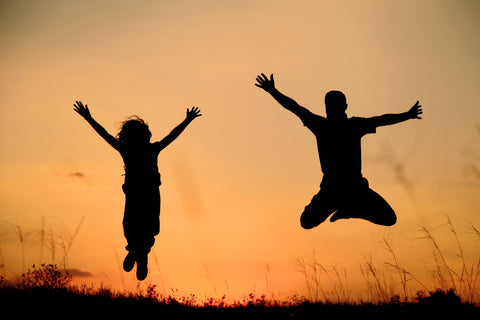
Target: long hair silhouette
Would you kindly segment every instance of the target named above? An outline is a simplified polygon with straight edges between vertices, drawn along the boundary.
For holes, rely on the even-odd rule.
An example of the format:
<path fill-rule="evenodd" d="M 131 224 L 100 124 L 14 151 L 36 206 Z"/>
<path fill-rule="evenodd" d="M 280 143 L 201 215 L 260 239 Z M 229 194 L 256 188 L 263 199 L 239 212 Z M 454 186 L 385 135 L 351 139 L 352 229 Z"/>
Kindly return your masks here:
<path fill-rule="evenodd" d="M 152 135 L 146 122 L 138 116 L 135 115 L 130 117 L 121 124 L 121 128 L 117 136 L 118 140 L 123 143 L 146 143 L 150 141 Z"/>

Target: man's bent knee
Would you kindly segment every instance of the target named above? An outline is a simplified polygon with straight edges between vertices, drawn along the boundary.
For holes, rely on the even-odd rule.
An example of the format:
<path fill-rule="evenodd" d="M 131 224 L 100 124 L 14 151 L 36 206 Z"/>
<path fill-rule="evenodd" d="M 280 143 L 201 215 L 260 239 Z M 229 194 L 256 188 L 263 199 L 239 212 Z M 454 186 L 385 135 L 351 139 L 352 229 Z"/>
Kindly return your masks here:
<path fill-rule="evenodd" d="M 393 212 L 393 216 L 389 219 L 388 219 L 384 225 L 387 226 L 392 226 L 396 224 L 397 218 L 395 214 Z"/>
<path fill-rule="evenodd" d="M 317 223 L 310 218 L 304 213 L 303 213 L 300 218 L 300 223 L 301 227 L 307 230 L 311 229 L 319 225 L 319 223 Z"/>
<path fill-rule="evenodd" d="M 308 223 L 301 219 L 300 222 L 301 227 L 304 229 L 308 230 L 313 228 L 317 225 L 313 225 Z"/>
<path fill-rule="evenodd" d="M 391 215 L 389 215 L 389 217 L 384 219 L 380 222 L 378 224 L 386 226 L 392 226 L 396 224 L 397 218 L 395 214 L 392 209 Z"/>

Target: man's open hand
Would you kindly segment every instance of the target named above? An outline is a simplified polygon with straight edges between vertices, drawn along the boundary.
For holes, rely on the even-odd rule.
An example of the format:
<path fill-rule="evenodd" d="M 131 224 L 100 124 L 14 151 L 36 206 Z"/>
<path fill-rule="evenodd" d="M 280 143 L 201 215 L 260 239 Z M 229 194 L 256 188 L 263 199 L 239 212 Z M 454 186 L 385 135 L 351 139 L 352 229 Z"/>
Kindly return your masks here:
<path fill-rule="evenodd" d="M 419 101 L 417 101 L 413 107 L 408 111 L 408 113 L 411 119 L 421 119 L 420 115 L 423 114 L 422 107 L 419 103 Z"/>
<path fill-rule="evenodd" d="M 187 108 L 186 118 L 191 121 L 192 120 L 202 115 L 199 113 L 201 112 L 199 108 L 197 107 L 192 107 L 190 110 Z"/>

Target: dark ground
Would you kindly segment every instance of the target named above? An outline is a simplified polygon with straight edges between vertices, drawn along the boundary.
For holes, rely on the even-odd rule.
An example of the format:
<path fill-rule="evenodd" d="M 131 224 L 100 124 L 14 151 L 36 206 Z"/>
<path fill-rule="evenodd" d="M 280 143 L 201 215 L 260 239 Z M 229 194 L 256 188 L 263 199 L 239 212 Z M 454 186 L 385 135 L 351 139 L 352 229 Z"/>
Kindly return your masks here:
<path fill-rule="evenodd" d="M 213 305 L 208 305 L 203 307 L 189 306 L 175 300 L 161 301 L 149 298 L 139 297 L 114 296 L 108 292 L 101 294 L 82 294 L 63 289 L 56 290 L 46 289 L 21 290 L 13 288 L 0 288 L 0 303 L 2 314 L 11 319 L 19 318 L 24 319 L 39 317 L 51 319 L 65 319 L 81 317 L 96 319 L 108 318 L 135 319 L 141 318 L 160 319 L 306 319 L 421 319 L 427 320 L 436 318 L 441 319 L 451 318 L 458 319 L 480 319 L 480 308 L 472 305 L 461 303 L 458 297 L 449 297 L 445 294 L 423 300 L 416 303 L 400 303 L 396 302 L 380 305 L 369 304 L 353 305 L 310 303 L 303 303 L 293 306 L 280 306 L 249 303 L 232 307 L 220 307 Z"/>

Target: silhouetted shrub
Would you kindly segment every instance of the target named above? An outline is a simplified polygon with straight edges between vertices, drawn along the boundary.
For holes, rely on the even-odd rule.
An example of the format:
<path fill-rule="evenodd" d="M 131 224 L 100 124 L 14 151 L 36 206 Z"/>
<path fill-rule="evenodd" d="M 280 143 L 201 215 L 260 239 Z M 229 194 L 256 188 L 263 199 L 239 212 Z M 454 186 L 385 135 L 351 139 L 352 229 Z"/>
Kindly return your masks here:
<path fill-rule="evenodd" d="M 430 292 L 430 296 L 424 296 L 423 292 L 417 293 L 417 299 L 420 304 L 429 305 L 441 306 L 446 307 L 460 306 L 462 304 L 461 299 L 454 291 L 453 289 L 448 290 L 447 292 L 438 288 L 435 292 Z"/>
<path fill-rule="evenodd" d="M 51 264 L 43 264 L 38 268 L 34 265 L 25 273 L 21 275 L 21 279 L 18 281 L 17 285 L 19 289 L 27 290 L 38 289 L 49 289 L 53 290 L 60 289 L 64 289 L 68 288 L 72 280 L 72 276 L 68 274 L 68 272 L 63 273 L 58 269 L 57 265 Z"/>

